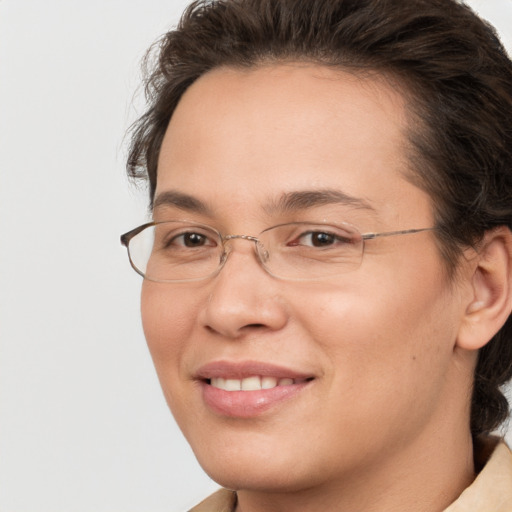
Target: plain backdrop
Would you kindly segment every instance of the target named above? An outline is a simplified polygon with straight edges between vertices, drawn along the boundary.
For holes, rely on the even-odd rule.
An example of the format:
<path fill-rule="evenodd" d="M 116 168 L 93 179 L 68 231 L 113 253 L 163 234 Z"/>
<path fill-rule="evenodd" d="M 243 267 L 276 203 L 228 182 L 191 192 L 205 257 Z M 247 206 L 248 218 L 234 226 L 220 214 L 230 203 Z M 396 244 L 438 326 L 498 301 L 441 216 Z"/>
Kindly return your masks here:
<path fill-rule="evenodd" d="M 142 110 L 139 63 L 147 47 L 161 34 L 174 25 L 187 2 L 183 0 L 0 0 L 0 512 L 177 512 L 185 510 L 217 487 L 203 474 L 167 410 L 144 341 L 139 316 L 140 279 L 128 266 L 126 255 L 119 243 L 119 234 L 143 222 L 147 216 L 145 191 L 135 189 L 124 176 L 124 131 Z M 512 49 L 512 0 L 475 0 L 469 3 L 497 26 L 506 45 Z"/>

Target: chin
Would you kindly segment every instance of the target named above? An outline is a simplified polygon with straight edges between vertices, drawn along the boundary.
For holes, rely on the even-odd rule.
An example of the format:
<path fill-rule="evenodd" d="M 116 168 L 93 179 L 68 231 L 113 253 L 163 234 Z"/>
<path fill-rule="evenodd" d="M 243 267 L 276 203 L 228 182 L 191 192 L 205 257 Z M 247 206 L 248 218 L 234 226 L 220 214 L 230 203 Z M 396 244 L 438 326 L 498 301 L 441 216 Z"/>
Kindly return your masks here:
<path fill-rule="evenodd" d="M 227 463 L 220 462 L 212 465 L 205 465 L 201 464 L 208 476 L 220 485 L 225 488 L 237 491 L 244 490 L 258 491 L 271 493 L 280 492 L 296 492 L 301 489 L 308 487 L 312 484 L 311 479 L 306 477 L 301 477 L 294 472 L 290 473 L 289 468 L 276 468 L 272 462 L 264 464 L 255 464 L 254 461 L 250 464 L 234 460 Z"/>
<path fill-rule="evenodd" d="M 199 463 L 205 472 L 220 485 L 226 488 L 234 490 L 256 490 L 268 492 L 287 492 L 296 491 L 312 485 L 315 472 L 304 464 L 303 450 L 296 448 L 291 451 L 281 443 L 276 440 L 272 442 L 264 441 L 260 444 L 255 442 L 250 443 L 246 440 L 239 444 L 235 442 L 227 443 L 212 440 L 209 445 L 202 444 L 200 448 L 194 450 Z"/>

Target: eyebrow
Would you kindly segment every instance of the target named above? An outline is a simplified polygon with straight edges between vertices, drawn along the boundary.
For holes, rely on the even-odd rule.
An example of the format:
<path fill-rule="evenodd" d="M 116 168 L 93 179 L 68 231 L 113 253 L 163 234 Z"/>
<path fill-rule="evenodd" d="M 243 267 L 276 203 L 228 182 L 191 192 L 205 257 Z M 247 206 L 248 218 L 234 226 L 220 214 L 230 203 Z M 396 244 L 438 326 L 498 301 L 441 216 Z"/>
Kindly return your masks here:
<path fill-rule="evenodd" d="M 336 189 L 319 189 L 321 190 L 301 191 L 296 191 L 283 194 L 277 200 L 270 203 L 264 209 L 270 214 L 277 213 L 292 213 L 297 211 L 310 209 L 321 206 L 335 204 L 342 204 L 354 207 L 360 209 L 368 210 L 375 213 L 375 209 L 364 199 L 355 197 Z"/>
<path fill-rule="evenodd" d="M 202 201 L 190 195 L 175 191 L 166 191 L 159 194 L 155 199 L 153 203 L 153 210 L 155 210 L 167 206 L 171 206 L 187 212 L 204 214 L 208 215 L 211 214 L 211 209 Z"/>
<path fill-rule="evenodd" d="M 296 191 L 285 193 L 275 200 L 271 201 L 263 207 L 265 211 L 269 215 L 293 213 L 303 210 L 313 209 L 320 206 L 336 204 L 342 204 L 369 211 L 375 214 L 375 209 L 364 199 L 355 197 L 336 189 L 322 189 L 316 190 Z M 161 193 L 155 198 L 153 205 L 153 210 L 159 209 L 168 206 L 174 207 L 189 213 L 197 213 L 212 216 L 212 209 L 204 202 L 188 194 L 176 191 L 169 190 Z"/>

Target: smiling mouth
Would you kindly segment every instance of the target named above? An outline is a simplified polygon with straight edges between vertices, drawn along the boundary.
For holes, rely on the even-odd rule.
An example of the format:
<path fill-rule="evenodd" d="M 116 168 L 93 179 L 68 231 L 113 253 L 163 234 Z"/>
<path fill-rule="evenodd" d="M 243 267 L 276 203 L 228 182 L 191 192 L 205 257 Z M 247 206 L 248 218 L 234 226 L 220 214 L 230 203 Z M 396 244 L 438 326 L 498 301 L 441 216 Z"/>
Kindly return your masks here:
<path fill-rule="evenodd" d="M 243 419 L 249 419 L 265 414 L 279 411 L 281 406 L 299 396 L 316 379 L 316 375 L 271 363 L 247 360 L 243 361 L 233 361 L 217 360 L 204 365 L 195 372 L 194 380 L 199 383 L 203 403 L 210 411 L 219 416 Z"/>
<path fill-rule="evenodd" d="M 291 386 L 311 381 L 314 378 L 299 378 L 295 379 L 291 378 L 278 378 L 270 376 L 261 376 L 255 375 L 240 379 L 227 378 L 219 377 L 215 377 L 210 379 L 206 379 L 206 383 L 215 388 L 225 391 L 256 391 L 272 389 L 277 387 L 286 386 Z"/>

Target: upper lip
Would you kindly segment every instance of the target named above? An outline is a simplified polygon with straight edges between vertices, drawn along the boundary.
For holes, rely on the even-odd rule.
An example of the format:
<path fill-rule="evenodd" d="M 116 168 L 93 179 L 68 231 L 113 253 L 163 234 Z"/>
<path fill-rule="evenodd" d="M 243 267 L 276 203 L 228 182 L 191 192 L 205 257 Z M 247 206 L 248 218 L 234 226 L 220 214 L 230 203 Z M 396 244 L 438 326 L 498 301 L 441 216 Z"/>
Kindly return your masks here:
<path fill-rule="evenodd" d="M 236 362 L 224 360 L 210 362 L 200 367 L 195 374 L 195 378 L 201 380 L 208 380 L 214 378 L 220 378 L 243 379 L 252 376 L 263 376 L 274 377 L 278 379 L 284 378 L 299 379 L 312 379 L 314 375 L 270 363 L 255 361 L 242 361 Z"/>

